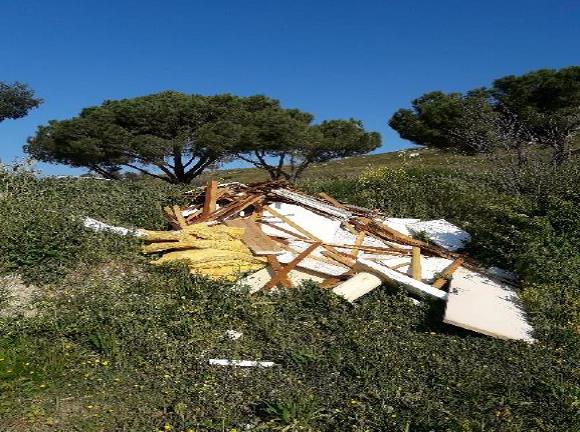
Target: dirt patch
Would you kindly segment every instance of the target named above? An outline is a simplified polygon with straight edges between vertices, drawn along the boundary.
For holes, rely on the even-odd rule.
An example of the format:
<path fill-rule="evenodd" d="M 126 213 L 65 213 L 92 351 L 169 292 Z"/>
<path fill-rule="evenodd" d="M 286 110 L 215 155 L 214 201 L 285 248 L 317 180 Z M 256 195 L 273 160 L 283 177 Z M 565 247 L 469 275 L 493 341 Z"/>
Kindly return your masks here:
<path fill-rule="evenodd" d="M 26 285 L 18 275 L 5 275 L 0 277 L 0 317 L 8 317 L 20 315 L 28 317 L 35 316 L 37 311 L 34 305 L 34 300 L 38 293 L 38 288 L 32 285 Z"/>

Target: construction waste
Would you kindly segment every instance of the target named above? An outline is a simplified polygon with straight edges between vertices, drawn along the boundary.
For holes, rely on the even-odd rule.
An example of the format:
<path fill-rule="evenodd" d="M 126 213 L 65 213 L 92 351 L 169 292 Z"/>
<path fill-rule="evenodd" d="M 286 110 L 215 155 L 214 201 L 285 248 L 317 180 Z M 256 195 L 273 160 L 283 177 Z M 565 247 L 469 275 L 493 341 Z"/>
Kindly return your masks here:
<path fill-rule="evenodd" d="M 401 286 L 412 296 L 445 303 L 444 322 L 493 337 L 533 342 L 532 332 L 513 287 L 514 275 L 497 269 L 486 269 L 460 251 L 469 240 L 469 234 L 445 220 L 425 221 L 410 219 L 390 218 L 378 211 L 341 203 L 323 192 L 316 197 L 305 194 L 282 182 L 268 182 L 251 184 L 231 183 L 219 185 L 216 181 L 209 181 L 207 186 L 188 192 L 192 204 L 184 208 L 177 206 L 164 208 L 164 213 L 173 231 L 138 230 L 130 233 L 146 240 L 143 253 L 162 253 L 153 263 L 157 265 L 175 261 L 185 261 L 192 273 L 198 273 L 210 278 L 236 280 L 250 288 L 250 292 L 294 287 L 308 279 L 352 302 L 386 283 Z M 114 228 L 92 220 L 92 226 L 108 231 Z"/>

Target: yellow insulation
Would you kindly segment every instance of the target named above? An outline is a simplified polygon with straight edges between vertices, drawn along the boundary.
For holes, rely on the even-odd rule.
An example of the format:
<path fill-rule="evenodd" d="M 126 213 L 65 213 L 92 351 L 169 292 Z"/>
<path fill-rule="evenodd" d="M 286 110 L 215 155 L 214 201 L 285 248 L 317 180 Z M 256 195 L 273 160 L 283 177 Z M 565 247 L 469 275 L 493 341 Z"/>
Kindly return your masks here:
<path fill-rule="evenodd" d="M 186 261 L 191 273 L 199 273 L 211 278 L 221 278 L 234 279 L 240 273 L 259 269 L 266 265 L 266 258 L 254 256 L 249 249 L 240 239 L 243 235 L 245 229 L 220 225 L 195 224 L 178 231 L 151 231 L 143 230 L 145 240 L 153 242 L 142 247 L 144 253 L 166 252 L 158 259 L 151 262 L 158 265 L 179 261 Z"/>

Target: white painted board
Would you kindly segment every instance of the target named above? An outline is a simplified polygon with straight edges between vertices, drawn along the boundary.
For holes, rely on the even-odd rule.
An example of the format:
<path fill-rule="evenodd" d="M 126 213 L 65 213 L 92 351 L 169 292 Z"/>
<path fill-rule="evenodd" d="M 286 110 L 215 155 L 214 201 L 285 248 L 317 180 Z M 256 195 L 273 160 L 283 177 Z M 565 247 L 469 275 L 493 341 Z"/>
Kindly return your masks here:
<path fill-rule="evenodd" d="M 517 293 L 507 284 L 489 278 L 485 276 L 463 268 L 458 268 L 454 273 L 450 285 L 450 290 L 444 317 L 444 322 L 473 331 L 503 339 L 511 339 L 534 342 L 532 335 L 533 329 L 527 320 Z"/>
<path fill-rule="evenodd" d="M 463 248 L 470 239 L 469 233 L 450 223 L 443 219 L 426 221 L 407 224 L 407 228 L 414 234 L 424 233 L 432 242 L 439 246 L 451 251 L 455 251 Z"/>
<path fill-rule="evenodd" d="M 414 279 L 378 263 L 364 259 L 359 259 L 357 262 L 357 266 L 367 272 L 372 273 L 380 277 L 382 280 L 398 284 L 414 294 L 424 297 L 428 297 L 443 300 L 447 299 L 447 294 L 445 291 L 437 289 L 420 281 Z"/>

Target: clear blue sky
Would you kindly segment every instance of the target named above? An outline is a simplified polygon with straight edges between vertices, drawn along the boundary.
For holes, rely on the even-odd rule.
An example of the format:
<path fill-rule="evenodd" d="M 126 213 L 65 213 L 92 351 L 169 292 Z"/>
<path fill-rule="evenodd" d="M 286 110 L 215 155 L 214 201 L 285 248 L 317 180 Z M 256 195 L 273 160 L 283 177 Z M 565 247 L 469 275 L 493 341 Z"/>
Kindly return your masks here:
<path fill-rule="evenodd" d="M 558 68 L 580 63 L 580 0 L 490 0 L 480 1 L 450 0 L 399 1 L 285 0 L 4 0 L 0 8 L 0 81 L 26 81 L 46 102 L 26 118 L 0 122 L 0 159 L 6 162 L 22 155 L 22 146 L 38 125 L 52 119 L 64 119 L 75 115 L 84 107 L 101 103 L 105 99 L 126 98 L 169 89 L 194 93 L 211 94 L 227 92 L 243 95 L 261 93 L 280 99 L 284 105 L 312 112 L 318 119 L 355 117 L 363 120 L 367 128 L 382 132 L 384 144 L 381 152 L 410 146 L 386 125 L 388 118 L 399 108 L 408 106 L 412 99 L 429 90 L 460 91 L 489 84 L 494 78 L 509 74 L 519 74 L 539 68 Z M 42 165 L 46 174 L 64 174 L 74 172 L 66 167 Z"/>

